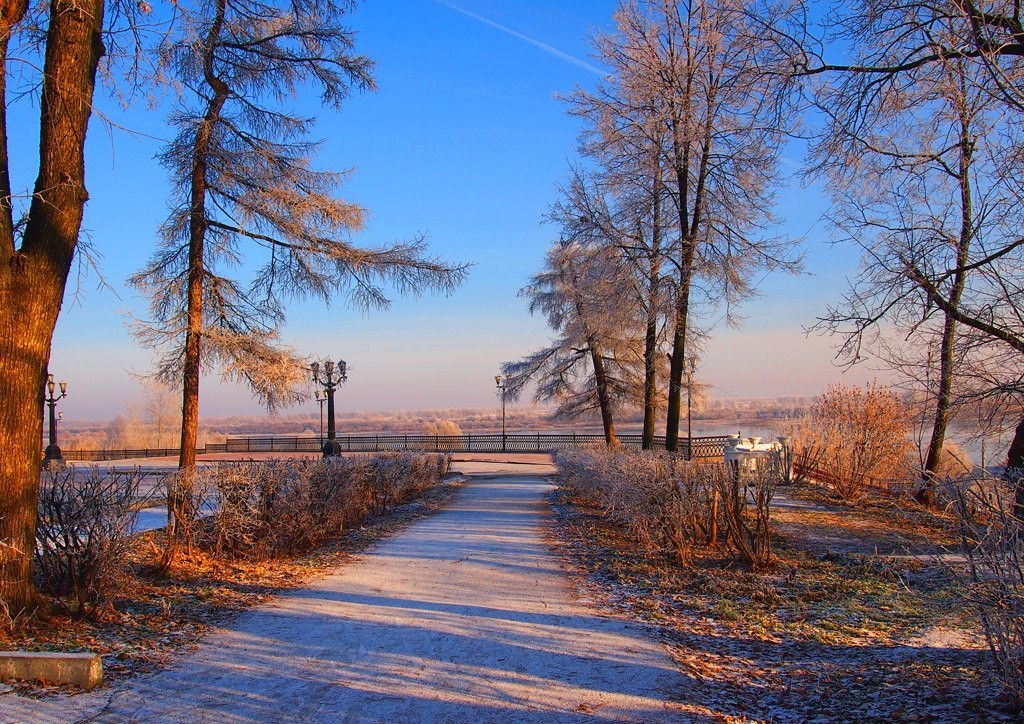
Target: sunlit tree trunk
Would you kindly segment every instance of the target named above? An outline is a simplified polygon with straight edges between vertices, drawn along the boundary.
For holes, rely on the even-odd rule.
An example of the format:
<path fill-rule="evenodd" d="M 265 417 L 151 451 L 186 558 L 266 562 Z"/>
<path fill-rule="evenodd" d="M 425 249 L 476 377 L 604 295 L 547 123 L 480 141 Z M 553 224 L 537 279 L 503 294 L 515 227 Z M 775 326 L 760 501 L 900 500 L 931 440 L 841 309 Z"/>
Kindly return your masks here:
<path fill-rule="evenodd" d="M 924 468 L 924 484 L 917 494 L 917 499 L 925 505 L 933 505 L 935 501 L 934 490 L 953 404 L 953 384 L 956 373 L 955 354 L 957 327 L 956 320 L 946 313 L 941 340 L 939 367 L 939 380 L 933 426 Z M 958 182 L 960 193 L 961 226 L 957 246 L 955 271 L 952 276 L 953 282 L 949 296 L 950 305 L 959 309 L 963 297 L 967 276 L 966 268 L 973 239 L 975 235 L 971 178 L 972 158 L 975 141 L 971 133 L 971 118 L 963 104 L 960 109 L 960 130 Z"/>
<path fill-rule="evenodd" d="M 613 417 L 612 401 L 609 391 L 609 384 L 600 347 L 596 340 L 592 338 L 588 342 L 593 367 L 605 439 L 607 445 L 611 447 L 617 446 L 618 442 L 615 432 Z"/>
<path fill-rule="evenodd" d="M 96 70 L 102 53 L 101 32 L 104 6 L 102 0 L 54 0 L 50 9 L 44 60 L 40 117 L 39 172 L 20 250 L 13 237 L 9 202 L 3 206 L 0 248 L 0 406 L 0 597 L 13 615 L 31 605 L 34 597 L 31 575 L 40 469 L 44 389 L 52 339 L 81 225 L 87 195 L 84 182 L 84 145 L 95 83 Z M 4 37 L 4 55 L 11 25 L 24 14 L 25 4 L 17 2 L 0 5 Z M 2 183 L 9 200 L 10 185 L 5 143 Z"/>
<path fill-rule="evenodd" d="M 213 73 L 214 52 L 223 26 L 226 0 L 219 0 L 207 39 L 203 57 L 204 77 L 212 93 L 203 121 L 197 129 L 192 166 L 189 224 L 188 277 L 186 296 L 186 324 L 182 376 L 182 418 L 180 442 L 178 486 L 170 506 L 173 516 L 164 559 L 165 567 L 173 564 L 179 537 L 178 522 L 185 523 L 186 531 L 194 514 L 193 504 L 199 413 L 203 319 L 204 275 L 204 248 L 207 229 L 206 206 L 208 162 L 212 136 L 229 93 L 228 87 Z"/>

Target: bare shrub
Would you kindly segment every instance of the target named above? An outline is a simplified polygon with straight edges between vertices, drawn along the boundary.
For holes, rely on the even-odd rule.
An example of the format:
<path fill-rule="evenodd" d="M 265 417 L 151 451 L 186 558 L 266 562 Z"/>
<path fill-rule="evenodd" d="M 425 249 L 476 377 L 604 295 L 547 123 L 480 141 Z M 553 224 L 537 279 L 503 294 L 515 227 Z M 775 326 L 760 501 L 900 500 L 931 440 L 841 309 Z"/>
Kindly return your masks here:
<path fill-rule="evenodd" d="M 269 558 L 301 552 L 342 533 L 346 526 L 357 524 L 370 514 L 381 514 L 436 484 L 447 473 L 450 462 L 448 456 L 407 453 L 385 453 L 373 456 L 342 457 L 308 460 L 287 460 L 252 462 L 215 469 L 210 473 L 216 492 L 217 505 L 208 529 L 207 546 L 217 553 L 230 558 Z"/>
<path fill-rule="evenodd" d="M 632 540 L 645 549 L 666 551 L 681 565 L 689 564 L 694 547 L 716 542 L 718 526 L 718 476 L 724 475 L 722 464 L 689 462 L 670 454 L 601 447 L 603 448 L 560 450 L 555 455 L 560 484 L 573 495 L 601 510 L 608 519 L 623 529 Z"/>
<path fill-rule="evenodd" d="M 720 529 L 730 550 L 755 568 L 765 567 L 771 564 L 770 503 L 784 472 L 786 461 L 782 455 L 775 455 L 760 465 L 753 475 L 731 476 L 723 462 L 689 462 L 678 456 L 619 448 L 560 450 L 555 455 L 560 484 L 573 495 L 601 510 L 608 519 L 620 527 L 641 547 L 668 552 L 681 566 L 689 565 L 695 547 L 718 544 Z"/>
<path fill-rule="evenodd" d="M 79 613 L 87 614 L 109 603 L 118 592 L 123 572 L 124 558 L 136 520 L 135 503 L 143 474 L 139 471 L 101 470 L 94 466 L 85 470 L 73 468 L 44 473 L 40 487 L 36 536 L 35 561 L 40 587 L 56 595 L 73 597 Z"/>
<path fill-rule="evenodd" d="M 163 564 L 166 568 L 173 559 L 179 546 L 184 545 L 185 549 L 190 552 L 202 522 L 201 511 L 209 511 L 213 504 L 211 500 L 214 476 L 211 468 L 202 467 L 191 471 L 179 470 L 165 476 L 163 480 L 167 504 L 168 518 L 166 530 L 167 537 Z"/>
<path fill-rule="evenodd" d="M 1024 527 L 1024 522 L 1014 514 L 1015 490 L 1003 480 L 992 478 L 977 479 L 965 478 L 954 484 L 957 517 L 960 525 L 962 550 L 968 562 L 968 578 L 963 583 L 963 593 L 976 611 L 989 646 L 996 674 L 1004 689 L 1008 702 L 1016 712 L 1024 711 Z"/>
<path fill-rule="evenodd" d="M 377 515 L 382 515 L 391 507 L 400 503 L 403 491 L 405 466 L 400 453 L 386 453 L 374 458 L 371 462 L 369 474 L 366 478 L 367 487 L 372 505 L 372 512 Z"/>
<path fill-rule="evenodd" d="M 907 477 L 912 444 L 908 436 L 911 425 L 910 411 L 893 392 L 881 388 L 874 382 L 864 388 L 849 388 L 839 384 L 831 386 L 797 425 L 794 434 L 795 465 L 801 475 L 831 485 L 839 496 L 848 502 L 856 502 L 863 498 L 874 481 L 887 481 Z"/>
<path fill-rule="evenodd" d="M 562 484 L 591 504 L 602 509 L 606 517 L 625 529 L 630 537 L 645 548 L 659 547 L 664 541 L 659 540 L 661 529 L 659 524 L 669 516 L 668 511 L 673 505 L 674 496 L 670 476 L 665 468 L 669 463 L 669 456 L 655 453 L 638 453 L 618 448 L 603 447 L 585 450 L 577 449 L 560 451 L 555 455 Z"/>
<path fill-rule="evenodd" d="M 770 525 L 771 503 L 778 485 L 788 479 L 790 450 L 783 448 L 757 460 L 752 471 L 741 474 L 739 466 L 716 478 L 723 503 L 722 514 L 727 543 L 738 556 L 754 568 L 766 568 L 773 562 L 771 543 L 772 539 Z"/>
<path fill-rule="evenodd" d="M 374 498 L 380 506 L 373 512 L 380 514 L 387 512 L 388 508 L 400 504 L 421 493 L 433 485 L 442 477 L 441 470 L 447 471 L 450 466 L 450 458 L 445 455 L 426 455 L 407 452 L 400 453 L 385 453 L 371 458 L 371 486 L 374 491 Z"/>

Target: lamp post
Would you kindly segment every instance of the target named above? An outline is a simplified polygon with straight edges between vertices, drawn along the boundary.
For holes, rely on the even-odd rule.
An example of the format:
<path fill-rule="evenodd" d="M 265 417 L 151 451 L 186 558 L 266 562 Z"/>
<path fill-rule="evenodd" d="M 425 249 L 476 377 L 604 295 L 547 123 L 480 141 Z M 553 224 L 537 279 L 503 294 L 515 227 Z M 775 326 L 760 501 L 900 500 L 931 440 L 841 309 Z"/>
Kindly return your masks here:
<path fill-rule="evenodd" d="M 506 393 L 507 383 L 509 378 L 505 375 L 504 382 L 500 374 L 495 376 L 496 385 L 501 397 L 502 411 L 502 452 L 506 451 Z"/>
<path fill-rule="evenodd" d="M 324 442 L 323 437 L 323 408 L 324 404 L 327 400 L 326 395 L 321 393 L 320 389 L 317 389 L 314 394 L 319 406 L 320 419 L 319 434 L 319 439 L 322 448 Z"/>
<path fill-rule="evenodd" d="M 57 385 L 52 374 L 49 374 L 46 385 L 48 395 L 44 398 L 49 408 L 49 443 L 45 450 L 45 455 L 42 468 L 50 470 L 63 468 L 65 464 L 60 449 L 57 444 L 56 423 L 56 402 L 66 397 L 67 383 L 63 381 L 59 382 L 60 395 L 55 394 Z"/>
<path fill-rule="evenodd" d="M 327 405 L 328 426 L 327 439 L 322 445 L 323 456 L 328 457 L 340 453 L 340 446 L 336 440 L 334 393 L 337 387 L 347 380 L 347 363 L 343 360 L 338 360 L 337 365 L 328 357 L 322 365 L 318 362 L 313 362 L 310 367 L 313 383 L 323 387 Z"/>
<path fill-rule="evenodd" d="M 686 367 L 687 385 L 687 451 L 686 460 L 692 460 L 692 384 L 696 366 L 696 358 L 692 356 L 688 358 Z"/>

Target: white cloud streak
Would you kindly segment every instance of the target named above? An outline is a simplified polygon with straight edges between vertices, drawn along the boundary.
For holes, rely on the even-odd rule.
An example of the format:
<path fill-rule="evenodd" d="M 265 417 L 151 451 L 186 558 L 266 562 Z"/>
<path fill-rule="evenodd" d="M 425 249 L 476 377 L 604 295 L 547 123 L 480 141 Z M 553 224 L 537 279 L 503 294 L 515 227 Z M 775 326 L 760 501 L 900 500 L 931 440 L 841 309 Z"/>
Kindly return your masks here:
<path fill-rule="evenodd" d="M 601 77 L 605 76 L 607 73 L 583 60 L 560 50 L 552 46 L 523 34 L 490 19 L 443 0 L 436 0 L 437 3 L 452 10 L 527 43 L 541 50 L 546 53 Z"/>

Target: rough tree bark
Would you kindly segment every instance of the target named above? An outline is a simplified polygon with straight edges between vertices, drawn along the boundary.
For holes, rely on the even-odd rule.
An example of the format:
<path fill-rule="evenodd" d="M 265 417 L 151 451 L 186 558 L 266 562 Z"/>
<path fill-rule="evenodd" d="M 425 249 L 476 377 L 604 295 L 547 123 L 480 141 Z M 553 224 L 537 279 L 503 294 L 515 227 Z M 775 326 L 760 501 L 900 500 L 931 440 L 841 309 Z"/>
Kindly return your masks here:
<path fill-rule="evenodd" d="M 79 235 L 87 195 L 84 180 L 84 147 L 98 64 L 103 51 L 101 36 L 104 7 L 103 0 L 53 0 L 50 7 L 44 62 L 40 114 L 39 171 L 20 250 L 13 235 L 9 202 L 4 206 L 0 261 L 0 374 L 4 381 L 0 391 L 0 597 L 12 616 L 32 605 L 35 597 L 31 576 L 41 458 L 41 438 L 44 392 L 52 338 Z M 25 12 L 25 3 L 5 2 L 0 7 L 6 49 L 11 27 Z M 3 182 L 9 199 L 9 178 L 4 144 Z"/>
<path fill-rule="evenodd" d="M 1015 434 L 1008 451 L 1006 471 L 1006 477 L 1014 484 L 1015 492 L 1015 498 L 1013 512 L 1018 521 L 1024 522 L 1024 417 L 1022 417 L 1015 430 Z"/>
<path fill-rule="evenodd" d="M 228 86 L 214 73 L 214 50 L 222 32 L 226 7 L 226 0 L 219 0 L 207 38 L 203 58 L 204 78 L 211 91 L 203 121 L 198 127 L 192 156 L 191 199 L 189 222 L 188 276 L 186 296 L 187 314 L 182 375 L 182 421 L 179 448 L 179 477 L 168 506 L 171 516 L 168 522 L 170 529 L 163 562 L 164 567 L 172 566 L 177 552 L 176 543 L 182 535 L 176 530 L 179 522 L 187 524 L 192 520 L 199 413 L 199 398 L 201 374 L 204 284 L 204 250 L 207 225 L 206 210 L 208 159 L 214 131 L 229 94 Z"/>
<path fill-rule="evenodd" d="M 596 339 L 591 336 L 588 341 L 593 367 L 601 414 L 606 445 L 615 448 L 618 444 L 614 426 L 612 405 L 608 381 L 600 346 Z"/>

